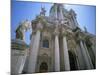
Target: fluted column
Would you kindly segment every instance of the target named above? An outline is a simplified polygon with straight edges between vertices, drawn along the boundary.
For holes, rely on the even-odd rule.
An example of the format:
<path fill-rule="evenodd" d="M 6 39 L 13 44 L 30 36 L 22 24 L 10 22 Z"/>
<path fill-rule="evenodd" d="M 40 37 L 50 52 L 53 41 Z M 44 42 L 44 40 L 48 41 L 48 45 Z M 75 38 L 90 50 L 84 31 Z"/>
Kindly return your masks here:
<path fill-rule="evenodd" d="M 31 44 L 30 51 L 29 60 L 28 69 L 28 73 L 34 73 L 35 71 L 37 61 L 37 57 L 39 48 L 40 38 L 40 32 L 41 34 L 40 30 L 42 27 L 41 23 L 38 23 L 37 26 L 36 35 L 34 37 L 34 42 L 32 41 L 30 41 L 34 43 Z M 33 39 L 33 38 L 32 37 L 32 39 Z"/>
<path fill-rule="evenodd" d="M 94 54 L 95 57 L 96 55 L 96 48 L 92 45 L 91 47 Z"/>
<path fill-rule="evenodd" d="M 69 58 L 68 49 L 67 45 L 66 34 L 64 27 L 62 30 L 63 38 L 63 46 L 64 58 L 65 70 L 68 71 L 70 70 L 70 64 L 69 61 L 70 63 Z"/>
<path fill-rule="evenodd" d="M 91 44 L 90 47 L 95 57 L 96 57 L 96 50 L 95 45 L 96 45 L 95 41 L 89 40 L 90 44 Z M 93 38 L 93 40 L 94 40 L 94 39 Z"/>
<path fill-rule="evenodd" d="M 83 40 L 80 40 L 80 44 L 82 53 L 83 54 L 86 65 L 87 69 L 92 69 L 93 67 L 91 60 L 89 57 L 89 55 L 82 41 Z"/>
<path fill-rule="evenodd" d="M 85 48 L 87 55 L 89 60 L 88 60 L 90 64 L 92 70 L 93 68 L 92 60 L 91 59 L 87 48 L 85 42 L 83 42 L 83 44 Z"/>
<path fill-rule="evenodd" d="M 65 69 L 66 71 L 70 70 L 70 66 L 69 61 L 70 63 L 69 58 L 68 50 L 66 38 L 67 37 L 63 36 L 63 45 L 64 53 L 64 57 Z"/>
<path fill-rule="evenodd" d="M 55 35 L 55 71 L 60 71 L 60 61 L 59 48 L 59 44 L 58 33 L 58 29 L 56 29 L 54 33 Z"/>

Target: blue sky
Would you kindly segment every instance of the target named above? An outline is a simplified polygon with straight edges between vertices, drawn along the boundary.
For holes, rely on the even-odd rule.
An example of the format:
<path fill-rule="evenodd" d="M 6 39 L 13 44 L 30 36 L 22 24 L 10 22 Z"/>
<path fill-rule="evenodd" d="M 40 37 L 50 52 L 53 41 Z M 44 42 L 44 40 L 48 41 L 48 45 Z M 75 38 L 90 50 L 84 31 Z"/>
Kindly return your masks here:
<path fill-rule="evenodd" d="M 12 1 L 11 6 L 11 38 L 14 39 L 15 39 L 15 31 L 21 21 L 28 19 L 30 21 L 34 19 L 35 19 L 36 15 L 39 15 L 41 9 L 41 5 L 45 6 L 46 12 L 46 16 L 50 15 L 49 14 L 50 7 L 54 4 L 50 3 L 46 3 L 32 2 L 30 2 L 16 1 Z M 77 15 L 77 20 L 80 26 L 80 28 L 84 30 L 83 27 L 85 26 L 90 33 L 95 34 L 96 32 L 95 33 L 96 21 L 96 7 L 94 6 L 74 5 L 68 5 L 64 4 L 65 8 L 68 10 L 70 10 L 72 7 L 73 11 L 74 9 Z M 30 42 L 30 37 L 31 31 L 29 31 L 25 33 L 25 37 L 26 37 L 25 41 L 28 45 Z"/>

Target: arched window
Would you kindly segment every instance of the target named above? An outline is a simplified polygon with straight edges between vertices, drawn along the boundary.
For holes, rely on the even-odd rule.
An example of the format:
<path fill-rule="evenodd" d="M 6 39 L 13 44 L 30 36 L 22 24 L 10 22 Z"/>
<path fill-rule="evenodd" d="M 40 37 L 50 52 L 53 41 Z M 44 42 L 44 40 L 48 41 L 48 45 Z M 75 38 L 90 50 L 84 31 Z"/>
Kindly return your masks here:
<path fill-rule="evenodd" d="M 48 48 L 49 48 L 49 42 L 46 38 L 46 40 L 43 40 L 43 47 Z"/>

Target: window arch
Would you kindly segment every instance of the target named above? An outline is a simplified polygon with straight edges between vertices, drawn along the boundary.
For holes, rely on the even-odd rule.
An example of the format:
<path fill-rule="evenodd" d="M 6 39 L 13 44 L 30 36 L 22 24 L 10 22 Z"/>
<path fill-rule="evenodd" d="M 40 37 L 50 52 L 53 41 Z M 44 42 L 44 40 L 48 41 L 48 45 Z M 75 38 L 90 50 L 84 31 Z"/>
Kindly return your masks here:
<path fill-rule="evenodd" d="M 49 48 L 49 42 L 46 38 L 44 41 L 43 39 L 43 45 L 41 45 L 45 48 Z"/>

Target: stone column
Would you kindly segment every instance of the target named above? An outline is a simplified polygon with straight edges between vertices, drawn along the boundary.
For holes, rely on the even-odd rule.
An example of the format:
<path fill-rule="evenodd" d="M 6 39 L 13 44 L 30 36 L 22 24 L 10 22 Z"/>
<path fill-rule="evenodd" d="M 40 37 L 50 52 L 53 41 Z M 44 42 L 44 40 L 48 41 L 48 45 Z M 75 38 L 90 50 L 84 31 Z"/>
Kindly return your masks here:
<path fill-rule="evenodd" d="M 96 50 L 95 46 L 92 45 L 91 47 L 95 57 L 96 57 Z"/>
<path fill-rule="evenodd" d="M 31 45 L 33 47 L 30 47 L 30 51 L 29 60 L 28 69 L 28 73 L 34 73 L 35 71 L 37 60 L 38 53 L 40 40 L 40 32 L 41 34 L 40 29 L 42 28 L 41 25 L 42 27 L 41 23 L 38 23 L 37 26 L 36 35 L 34 37 L 34 43 L 32 40 L 31 42 L 33 42 Z M 33 38 L 32 37 L 32 39 L 33 39 Z"/>
<path fill-rule="evenodd" d="M 87 69 L 92 69 L 93 67 L 91 60 L 89 57 L 89 55 L 82 41 L 83 40 L 80 40 L 80 44 L 82 53 L 83 54 L 86 65 Z"/>
<path fill-rule="evenodd" d="M 95 43 L 94 39 L 91 39 L 88 41 L 92 44 L 90 46 L 93 53 L 96 58 L 96 46 L 95 48 L 96 42 Z"/>
<path fill-rule="evenodd" d="M 63 43 L 64 55 L 64 60 L 65 66 L 65 70 L 68 71 L 70 70 L 70 66 L 69 61 L 70 63 L 69 58 L 68 50 L 66 38 L 67 37 L 63 36 Z"/>
<path fill-rule="evenodd" d="M 59 48 L 59 43 L 58 34 L 58 30 L 55 30 L 54 35 L 55 33 L 55 71 L 60 71 L 60 61 Z"/>
<path fill-rule="evenodd" d="M 88 58 L 89 64 L 90 62 L 91 69 L 93 69 L 92 59 L 91 61 L 91 59 L 87 48 L 85 42 L 83 42 L 83 44 L 85 48 Z"/>
<path fill-rule="evenodd" d="M 60 3 L 60 5 L 58 5 L 59 9 L 60 12 L 58 12 L 59 16 L 58 17 L 61 22 L 62 25 L 63 23 L 64 18 L 63 15 L 63 7 Z"/>
<path fill-rule="evenodd" d="M 69 61 L 70 63 L 69 58 L 68 49 L 67 45 L 66 34 L 64 27 L 62 31 L 63 37 L 63 46 L 64 58 L 65 70 L 68 71 L 70 70 L 70 64 Z"/>

